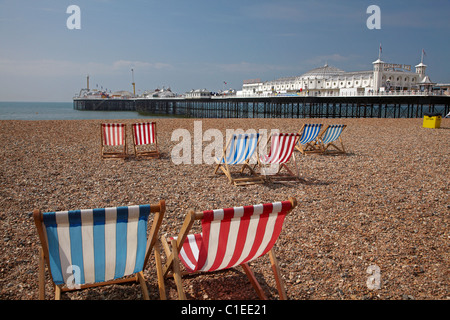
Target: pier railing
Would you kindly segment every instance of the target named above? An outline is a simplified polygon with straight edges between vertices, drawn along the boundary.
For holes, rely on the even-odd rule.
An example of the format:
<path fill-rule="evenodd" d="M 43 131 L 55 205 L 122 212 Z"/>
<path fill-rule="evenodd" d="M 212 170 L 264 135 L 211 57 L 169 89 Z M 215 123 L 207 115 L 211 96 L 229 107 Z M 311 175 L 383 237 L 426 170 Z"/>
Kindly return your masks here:
<path fill-rule="evenodd" d="M 365 92 L 361 93 L 349 92 L 317 92 L 281 93 L 240 93 L 237 95 L 231 97 L 239 98 L 266 97 L 373 97 L 396 96 L 411 96 L 415 97 L 420 96 L 450 96 L 450 93 L 446 95 L 446 91 L 431 91 L 433 92 L 425 91 L 382 91 L 380 92 Z M 211 98 L 230 98 L 230 96 L 214 96 Z"/>
<path fill-rule="evenodd" d="M 375 96 L 281 96 L 227 97 L 204 99 L 163 98 L 141 99 L 74 99 L 74 110 L 136 111 L 145 114 L 163 115 L 196 118 L 420 118 L 426 113 L 439 113 L 445 116 L 450 112 L 450 96 L 436 95 L 380 95 Z"/>

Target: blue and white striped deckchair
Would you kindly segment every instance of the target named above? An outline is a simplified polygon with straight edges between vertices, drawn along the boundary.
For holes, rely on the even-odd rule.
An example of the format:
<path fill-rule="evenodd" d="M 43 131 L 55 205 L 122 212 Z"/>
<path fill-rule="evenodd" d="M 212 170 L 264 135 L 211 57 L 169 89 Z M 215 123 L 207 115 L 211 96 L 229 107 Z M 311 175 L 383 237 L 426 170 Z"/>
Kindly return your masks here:
<path fill-rule="evenodd" d="M 341 138 L 341 134 L 346 127 L 346 125 L 328 125 L 322 133 L 318 138 L 318 144 L 322 152 L 337 153 L 344 153 L 346 152 Z M 339 140 L 341 146 L 337 146 L 334 142 Z M 336 150 L 328 150 L 329 147 L 334 147 Z"/>
<path fill-rule="evenodd" d="M 215 158 L 217 164 L 214 173 L 216 173 L 220 168 L 228 178 L 230 183 L 236 185 L 242 185 L 258 183 L 263 183 L 264 181 L 262 177 L 256 174 L 256 172 L 249 166 L 249 162 L 255 154 L 255 152 L 258 146 L 260 136 L 258 132 L 253 134 L 233 134 L 223 151 L 223 153 L 220 159 Z M 243 165 L 239 173 L 243 173 L 245 168 L 248 168 L 254 177 L 237 178 L 233 178 L 229 166 L 231 165 Z M 256 154 L 256 160 L 259 161 L 259 160 Z"/>
<path fill-rule="evenodd" d="M 59 300 L 62 292 L 69 291 L 110 284 L 128 282 L 140 282 L 145 300 L 149 298 L 147 288 L 143 274 L 143 270 L 147 264 L 152 248 L 155 248 L 155 257 L 158 276 L 161 280 L 161 259 L 157 240 L 159 230 L 165 211 L 165 203 L 162 199 L 158 205 L 140 205 L 121 207 L 64 211 L 42 213 L 38 210 L 33 211 L 34 219 L 42 246 L 39 265 L 39 299 L 45 299 L 44 282 L 45 262 L 49 268 L 52 280 L 55 286 L 55 299 Z M 148 218 L 151 212 L 155 214 L 150 234 L 147 239 L 147 226 Z M 158 281 L 161 299 L 165 299 L 164 281 Z M 133 278 L 127 277 L 135 274 Z"/>
<path fill-rule="evenodd" d="M 322 124 L 304 124 L 299 131 L 301 135 L 300 139 L 295 148 L 303 154 L 314 153 L 320 152 L 320 149 L 316 145 L 316 140 L 319 135 L 320 131 L 322 127 Z"/>

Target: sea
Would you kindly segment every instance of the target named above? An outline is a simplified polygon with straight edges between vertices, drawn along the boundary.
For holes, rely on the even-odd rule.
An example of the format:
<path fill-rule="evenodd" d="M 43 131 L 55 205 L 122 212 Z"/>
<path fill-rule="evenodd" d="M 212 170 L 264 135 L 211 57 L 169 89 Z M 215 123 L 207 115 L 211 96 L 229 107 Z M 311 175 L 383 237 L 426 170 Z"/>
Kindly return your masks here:
<path fill-rule="evenodd" d="M 0 102 L 0 120 L 76 120 L 103 119 L 107 120 L 122 119 L 133 119 L 156 118 L 170 118 L 166 116 L 156 116 L 144 115 L 137 112 L 129 111 L 95 111 L 75 110 L 73 107 L 73 102 Z"/>

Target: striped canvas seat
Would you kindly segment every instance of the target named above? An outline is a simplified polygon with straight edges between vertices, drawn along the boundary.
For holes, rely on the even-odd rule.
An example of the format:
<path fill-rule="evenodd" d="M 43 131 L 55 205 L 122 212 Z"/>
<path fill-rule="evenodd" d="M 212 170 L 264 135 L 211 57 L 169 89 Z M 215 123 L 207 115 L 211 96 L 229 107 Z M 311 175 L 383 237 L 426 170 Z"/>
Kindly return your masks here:
<path fill-rule="evenodd" d="M 300 136 L 299 134 L 291 133 L 276 133 L 271 135 L 271 145 L 269 154 L 261 156 L 260 159 L 261 163 L 266 164 L 280 164 L 289 162 L 294 150 L 296 144 Z"/>
<path fill-rule="evenodd" d="M 281 232 L 285 216 L 296 206 L 296 200 L 291 197 L 288 201 L 276 202 L 250 206 L 245 206 L 205 211 L 198 213 L 190 212 L 187 216 L 181 232 L 178 236 L 169 239 L 172 245 L 171 254 L 166 241 L 165 245 L 169 258 L 166 264 L 164 272 L 166 276 L 172 265 L 172 267 L 180 298 L 185 298 L 181 283 L 181 275 L 178 263 L 182 263 L 187 271 L 192 273 L 197 271 L 208 272 L 226 269 L 241 265 L 257 291 L 260 298 L 266 298 L 247 263 L 268 253 L 273 265 L 278 265 L 273 251 L 273 247 Z M 274 272 L 281 299 L 286 297 L 279 273 L 275 267 Z M 197 234 L 188 234 L 195 220 L 201 220 L 202 232 Z"/>
<path fill-rule="evenodd" d="M 249 163 L 253 156 L 256 155 L 256 152 L 260 136 L 258 132 L 254 134 L 235 134 L 231 137 L 223 151 L 221 158 L 215 160 L 217 164 L 214 173 L 217 173 L 220 168 L 229 180 L 229 182 L 235 185 L 244 185 L 264 182 L 262 178 L 258 176 L 255 177 L 256 173 L 254 171 L 249 165 Z M 254 177 L 237 178 L 233 178 L 229 166 L 233 165 L 242 165 L 240 172 L 242 174 L 247 167 Z"/>
<path fill-rule="evenodd" d="M 322 151 L 322 152 L 339 153 L 345 153 L 345 149 L 341 138 L 341 134 L 346 127 L 346 125 L 328 125 L 318 139 L 318 143 Z M 340 141 L 340 146 L 336 145 L 335 141 Z M 329 147 L 333 147 L 335 150 L 328 150 Z"/>
<path fill-rule="evenodd" d="M 102 123 L 101 126 L 101 155 L 103 159 L 124 159 L 127 157 L 126 136 L 126 128 L 125 124 L 121 123 Z"/>
<path fill-rule="evenodd" d="M 165 210 L 163 201 L 158 205 L 139 205 L 123 207 L 62 211 L 41 213 L 37 209 L 34 213 L 35 221 L 43 247 L 43 253 L 50 270 L 52 280 L 59 290 L 68 291 L 84 287 L 139 280 L 143 288 L 144 297 L 149 298 L 142 272 L 148 260 L 151 249 L 155 246 L 159 227 Z M 152 234 L 147 239 L 147 224 L 150 212 L 155 212 Z M 155 249 L 155 257 L 160 268 L 159 250 Z M 122 279 L 131 275 L 137 275 L 131 279 Z M 160 282 L 160 289 L 165 287 Z M 60 293 L 56 292 L 57 299 Z"/>
<path fill-rule="evenodd" d="M 157 146 L 156 122 L 147 122 L 145 123 L 136 123 L 132 124 L 133 136 L 134 148 L 134 152 L 136 157 L 159 157 L 158 144 Z M 151 146 L 155 147 L 152 149 L 148 148 Z"/>
<path fill-rule="evenodd" d="M 315 146 L 316 140 L 319 135 L 320 131 L 322 127 L 322 124 L 304 124 L 300 130 L 299 129 L 299 133 L 302 135 L 301 136 L 298 143 L 296 147 L 297 149 L 298 150 L 304 154 L 312 153 L 317 152 L 319 151 L 317 147 Z"/>
<path fill-rule="evenodd" d="M 276 178 L 279 180 L 288 178 L 289 179 L 293 178 L 297 179 L 299 175 L 294 152 L 295 147 L 300 137 L 300 134 L 292 133 L 275 133 L 270 136 L 267 146 L 270 142 L 270 150 L 268 154 L 260 156 L 260 164 L 261 170 L 264 175 L 269 176 L 273 179 Z M 286 164 L 292 160 L 296 173 L 293 172 Z M 288 175 L 280 175 L 280 172 L 284 167 L 288 173 Z"/>
<path fill-rule="evenodd" d="M 254 153 L 258 144 L 259 136 L 259 132 L 254 134 L 241 134 L 233 135 L 230 140 L 227 147 L 226 152 L 226 157 L 223 157 L 218 161 L 223 164 L 233 165 L 238 164 L 243 164 L 250 160 Z"/>

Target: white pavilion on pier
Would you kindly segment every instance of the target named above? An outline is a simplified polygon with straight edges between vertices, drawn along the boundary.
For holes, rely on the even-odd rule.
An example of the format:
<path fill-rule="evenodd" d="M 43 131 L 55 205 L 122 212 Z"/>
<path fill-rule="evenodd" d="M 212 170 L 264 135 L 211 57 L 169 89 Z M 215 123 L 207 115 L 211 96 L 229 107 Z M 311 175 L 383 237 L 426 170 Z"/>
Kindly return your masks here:
<path fill-rule="evenodd" d="M 409 92 L 420 91 L 422 82 L 426 76 L 425 72 L 427 67 L 423 62 L 423 56 L 421 62 L 415 66 L 415 72 L 411 71 L 411 65 L 387 63 L 383 61 L 379 58 L 371 64 L 373 64 L 373 70 L 348 72 L 326 64 L 324 66 L 313 69 L 299 76 L 282 78 L 270 81 L 262 81 L 258 79 L 244 81 L 242 89 L 237 95 L 245 96 L 283 94 L 293 94 L 315 96 L 327 96 L 366 95 L 375 94 L 392 91 Z"/>

